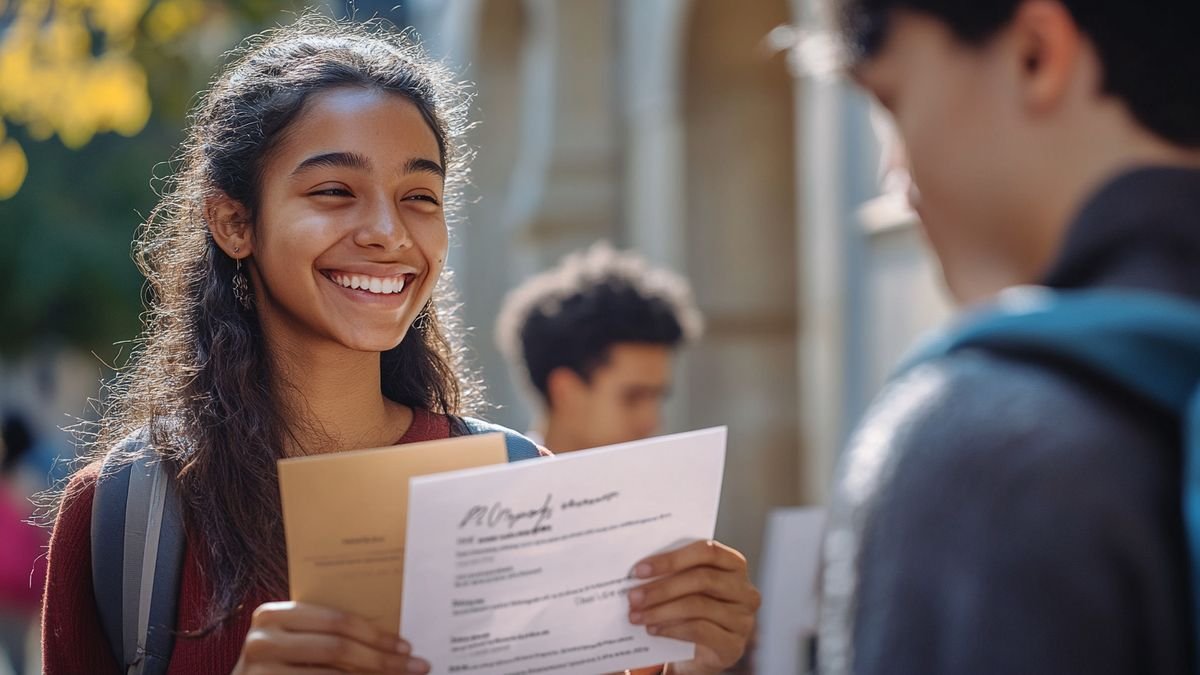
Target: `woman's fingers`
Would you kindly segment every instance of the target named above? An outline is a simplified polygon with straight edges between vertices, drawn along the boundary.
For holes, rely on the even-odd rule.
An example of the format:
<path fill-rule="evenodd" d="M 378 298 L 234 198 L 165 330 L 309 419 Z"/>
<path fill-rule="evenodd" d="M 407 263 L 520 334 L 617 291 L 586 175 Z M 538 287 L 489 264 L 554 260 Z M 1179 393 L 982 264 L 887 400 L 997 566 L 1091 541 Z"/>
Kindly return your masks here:
<path fill-rule="evenodd" d="M 640 570 L 658 578 L 629 592 L 630 618 L 633 623 L 647 625 L 694 620 L 706 620 L 733 632 L 747 635 L 753 630 L 754 616 L 761 603 L 760 592 L 750 583 L 744 557 L 735 550 L 716 542 L 697 543 L 674 551 L 649 558 L 641 563 L 650 568 Z"/>
<path fill-rule="evenodd" d="M 634 577 L 645 579 L 672 574 L 690 568 L 703 566 L 744 573 L 747 569 L 746 559 L 740 552 L 716 541 L 708 540 L 698 542 L 672 551 L 652 556 L 641 561 L 634 568 Z"/>
<path fill-rule="evenodd" d="M 632 610 L 647 609 L 691 594 L 703 594 L 722 601 L 741 603 L 751 606 L 752 611 L 757 609 L 758 592 L 744 575 L 708 567 L 698 567 L 658 579 L 640 587 L 630 590 L 628 597 Z"/>
<path fill-rule="evenodd" d="M 399 654 L 408 654 L 409 646 L 397 636 L 380 630 L 361 617 L 329 608 L 301 603 L 290 602 L 264 603 L 255 610 L 252 620 L 252 627 L 277 627 L 290 632 L 305 633 L 318 633 L 336 635 L 353 640 L 381 651 Z"/>
<path fill-rule="evenodd" d="M 379 629 L 363 618 L 328 608 L 292 602 L 265 603 L 254 611 L 250 630 L 244 643 L 237 673 L 268 674 L 298 672 L 307 673 L 326 672 L 383 673 L 403 673 L 420 674 L 430 672 L 429 663 L 410 655 L 410 646 L 398 637 Z"/>
<path fill-rule="evenodd" d="M 754 629 L 754 612 L 744 605 L 722 601 L 702 595 L 690 595 L 641 611 L 631 612 L 630 619 L 633 624 L 646 625 L 649 629 L 666 625 L 694 621 L 705 621 L 737 635 L 748 636 Z"/>
<path fill-rule="evenodd" d="M 714 541 L 701 541 L 673 551 L 649 557 L 636 565 L 634 571 L 635 577 L 654 580 L 629 591 L 630 621 L 647 627 L 649 633 L 691 642 L 697 646 L 696 659 L 682 666 L 707 672 L 730 667 L 742 656 L 755 625 L 755 615 L 761 604 L 761 596 L 750 581 L 745 557 L 736 550 Z"/>
<path fill-rule="evenodd" d="M 254 629 L 248 634 L 244 649 L 248 660 L 279 663 L 291 666 L 330 666 L 345 672 L 378 673 L 402 673 L 407 671 L 409 659 L 406 655 L 384 652 L 343 636 L 320 633 L 295 633 L 276 627 Z"/>

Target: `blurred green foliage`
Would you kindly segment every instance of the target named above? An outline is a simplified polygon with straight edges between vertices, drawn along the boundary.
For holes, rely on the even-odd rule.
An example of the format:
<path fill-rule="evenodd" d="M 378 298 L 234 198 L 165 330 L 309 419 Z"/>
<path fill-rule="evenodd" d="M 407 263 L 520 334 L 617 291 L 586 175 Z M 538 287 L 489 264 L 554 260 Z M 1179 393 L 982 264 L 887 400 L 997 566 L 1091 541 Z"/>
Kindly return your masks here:
<path fill-rule="evenodd" d="M 129 255 L 133 233 L 156 202 L 154 177 L 165 177 L 196 94 L 209 82 L 223 54 L 247 35 L 274 24 L 283 23 L 310 4 L 295 0 L 162 0 L 146 2 L 119 45 L 104 45 L 97 7 L 128 7 L 119 4 L 136 0 L 22 0 L 50 7 L 43 24 L 77 9 L 91 30 L 88 59 L 106 59 L 105 50 L 116 50 L 144 73 L 144 92 L 151 103 L 148 117 L 136 130 L 98 123 L 78 133 L 63 129 L 65 115 L 53 116 L 54 107 L 44 106 L 48 122 L 10 111 L 5 124 L 8 140 L 22 148 L 27 159 L 27 174 L 13 197 L 0 201 L 0 355 L 19 355 L 49 340 L 93 351 L 106 360 L 119 352 L 114 342 L 130 339 L 138 334 L 142 281 Z M 12 34 L 17 15 L 31 6 L 0 0 L 0 52 Z M 132 133 L 131 137 L 114 135 L 111 130 Z M 55 87 L 45 87 L 46 96 L 55 95 Z M 44 78 L 54 70 L 33 71 Z M 119 95 L 138 97 L 133 89 Z M 17 92 L 30 99 L 30 91 Z"/>

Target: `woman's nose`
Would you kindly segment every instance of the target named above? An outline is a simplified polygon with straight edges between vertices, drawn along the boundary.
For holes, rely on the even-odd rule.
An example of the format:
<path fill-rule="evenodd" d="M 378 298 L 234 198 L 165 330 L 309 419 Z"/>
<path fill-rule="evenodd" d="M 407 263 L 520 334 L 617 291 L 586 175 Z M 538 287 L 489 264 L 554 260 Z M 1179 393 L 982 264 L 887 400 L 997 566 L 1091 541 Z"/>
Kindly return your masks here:
<path fill-rule="evenodd" d="M 362 247 L 389 250 L 394 250 L 410 246 L 412 242 L 409 231 L 400 214 L 392 207 L 381 208 L 371 215 L 363 226 L 359 228 L 355 235 L 355 243 Z"/>

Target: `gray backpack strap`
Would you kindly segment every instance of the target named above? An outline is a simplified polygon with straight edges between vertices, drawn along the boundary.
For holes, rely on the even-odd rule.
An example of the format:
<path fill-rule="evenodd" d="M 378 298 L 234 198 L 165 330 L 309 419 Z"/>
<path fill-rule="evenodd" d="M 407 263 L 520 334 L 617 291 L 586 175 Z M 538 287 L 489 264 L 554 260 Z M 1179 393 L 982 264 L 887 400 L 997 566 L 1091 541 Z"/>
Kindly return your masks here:
<path fill-rule="evenodd" d="M 92 582 L 98 613 L 112 652 L 119 664 L 125 664 L 122 628 L 123 533 L 125 529 L 126 500 L 131 470 L 127 466 L 113 471 L 110 458 L 105 458 L 95 489 L 91 521 Z"/>
<path fill-rule="evenodd" d="M 493 433 L 500 433 L 504 435 L 509 462 L 513 462 L 540 457 L 541 453 L 537 445 L 525 436 L 505 427 L 470 417 L 452 417 L 452 421 L 461 427 L 453 430 L 453 435 L 471 435 Z"/>
<path fill-rule="evenodd" d="M 102 623 L 115 657 L 129 675 L 160 675 L 166 672 L 174 642 L 185 536 L 178 496 L 173 482 L 162 464 L 151 452 L 141 452 L 135 461 L 113 466 L 115 454 L 106 458 L 96 488 L 93 505 L 91 538 L 93 586 Z M 144 448 L 144 442 L 135 436 L 121 444 L 124 451 Z"/>

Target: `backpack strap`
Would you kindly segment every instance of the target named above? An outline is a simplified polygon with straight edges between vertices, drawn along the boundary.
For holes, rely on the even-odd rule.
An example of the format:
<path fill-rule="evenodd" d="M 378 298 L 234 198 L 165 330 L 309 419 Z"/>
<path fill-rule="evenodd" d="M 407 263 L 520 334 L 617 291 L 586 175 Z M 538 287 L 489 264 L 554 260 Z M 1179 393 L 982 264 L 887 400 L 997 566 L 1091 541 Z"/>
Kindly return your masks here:
<path fill-rule="evenodd" d="M 174 483 L 160 460 L 147 451 L 143 433 L 126 440 L 104 460 L 94 495 L 91 529 L 93 587 L 102 625 L 115 657 L 128 675 L 160 675 L 166 672 L 174 642 L 185 537 L 182 514 Z M 135 451 L 138 459 L 131 462 L 119 458 Z"/>
<path fill-rule="evenodd" d="M 919 345 L 899 369 L 900 373 L 922 362 L 966 348 L 978 348 L 1007 353 L 1047 356 L 1080 367 L 1183 417 L 1188 403 L 1200 383 L 1200 304 L 1159 293 L 1127 290 L 1091 290 L 1055 291 L 1038 287 L 1023 287 L 1007 290 L 993 303 L 963 316 L 958 322 Z"/>
<path fill-rule="evenodd" d="M 505 427 L 474 418 L 451 416 L 452 426 L 452 435 L 456 436 L 495 433 L 500 433 L 504 436 L 509 463 L 513 462 L 536 458 L 542 456 L 542 452 L 536 444 L 525 436 Z"/>

